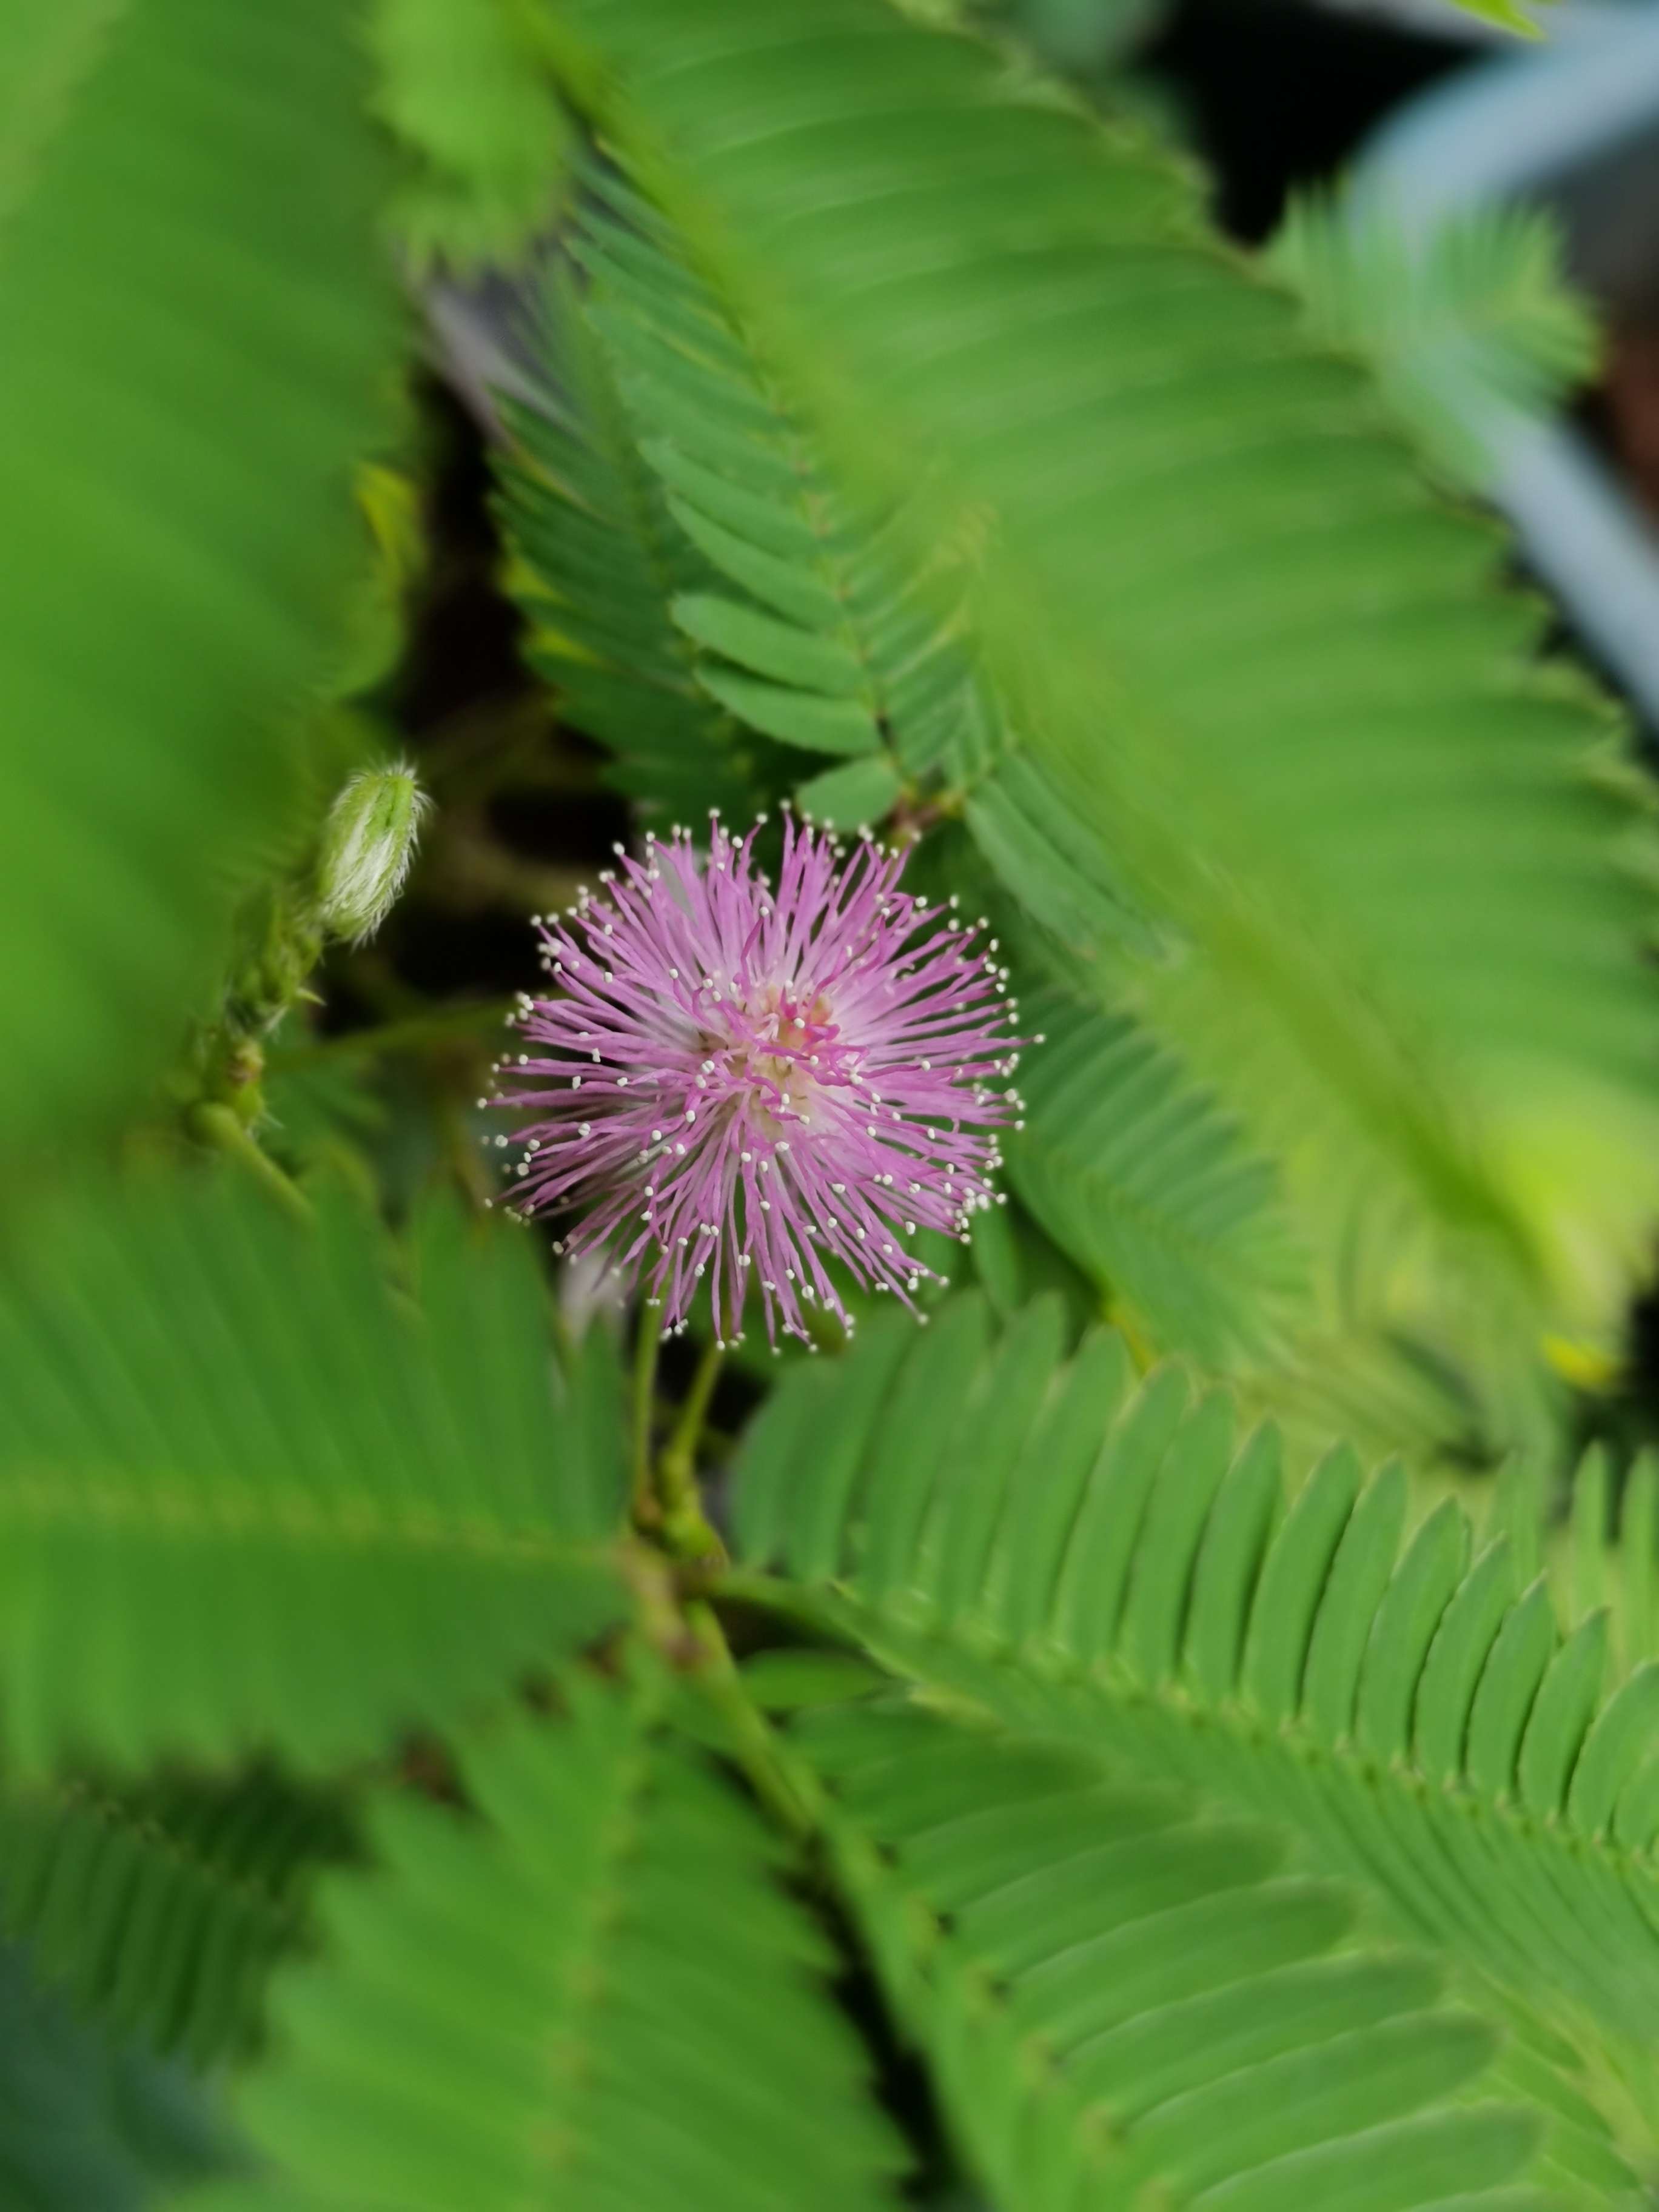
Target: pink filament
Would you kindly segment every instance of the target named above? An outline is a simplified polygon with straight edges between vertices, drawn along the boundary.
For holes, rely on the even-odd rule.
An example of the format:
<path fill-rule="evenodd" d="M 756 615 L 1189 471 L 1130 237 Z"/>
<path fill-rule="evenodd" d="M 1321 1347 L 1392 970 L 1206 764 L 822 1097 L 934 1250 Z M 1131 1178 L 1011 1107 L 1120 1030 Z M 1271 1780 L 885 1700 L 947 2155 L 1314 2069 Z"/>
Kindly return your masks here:
<path fill-rule="evenodd" d="M 683 1328 L 706 1276 L 717 1338 L 736 1339 L 750 1291 L 760 1296 L 769 1337 L 807 1334 L 802 1305 L 817 1302 L 850 1326 L 825 1261 L 833 1255 L 860 1283 L 909 1299 L 929 1269 L 908 1249 L 920 1228 L 966 1234 L 973 1211 L 991 1203 L 997 1132 L 1018 1099 L 1002 1085 L 1018 1060 L 1005 975 L 952 915 L 897 889 L 905 859 L 861 838 L 851 851 L 789 819 L 775 894 L 753 862 L 757 824 L 737 842 L 714 819 L 706 861 L 682 830 L 600 877 L 604 890 L 541 930 L 544 963 L 563 995 L 522 1002 L 516 1025 L 532 1046 L 501 1064 L 507 1082 L 493 1102 L 532 1114 L 511 1140 L 522 1147 L 512 1202 L 527 1216 L 556 1209 L 576 1217 L 560 1249 L 578 1254 L 605 1244 L 630 1279 L 641 1273 L 668 1329 Z"/>

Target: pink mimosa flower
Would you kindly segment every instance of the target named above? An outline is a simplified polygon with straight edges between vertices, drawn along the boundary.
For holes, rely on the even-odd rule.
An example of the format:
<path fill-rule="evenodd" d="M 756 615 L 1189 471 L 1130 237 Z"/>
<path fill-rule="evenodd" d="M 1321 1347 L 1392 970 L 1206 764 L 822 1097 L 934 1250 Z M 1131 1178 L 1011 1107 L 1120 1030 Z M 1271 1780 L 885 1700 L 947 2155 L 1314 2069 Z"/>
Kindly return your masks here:
<path fill-rule="evenodd" d="M 826 1259 L 837 1258 L 858 1282 L 909 1299 L 929 1269 L 908 1249 L 919 1228 L 966 1233 L 972 1212 L 992 1203 L 998 1131 L 1019 1101 L 1004 1085 L 1018 1063 L 1005 973 L 952 914 L 897 888 L 905 860 L 861 837 L 851 848 L 790 819 L 775 892 L 755 865 L 757 827 L 736 841 L 714 820 L 706 860 L 682 830 L 609 872 L 564 921 L 540 922 L 544 962 L 562 995 L 521 1001 L 516 1023 L 531 1049 L 509 1056 L 496 1103 L 525 1111 L 513 1204 L 527 1216 L 556 1209 L 575 1218 L 559 1249 L 580 1255 L 604 1246 L 629 1280 L 641 1273 L 668 1330 L 683 1327 L 706 1276 L 717 1338 L 736 1339 L 750 1291 L 759 1295 L 768 1332 L 806 1336 L 803 1307 L 815 1301 L 848 1323 Z"/>

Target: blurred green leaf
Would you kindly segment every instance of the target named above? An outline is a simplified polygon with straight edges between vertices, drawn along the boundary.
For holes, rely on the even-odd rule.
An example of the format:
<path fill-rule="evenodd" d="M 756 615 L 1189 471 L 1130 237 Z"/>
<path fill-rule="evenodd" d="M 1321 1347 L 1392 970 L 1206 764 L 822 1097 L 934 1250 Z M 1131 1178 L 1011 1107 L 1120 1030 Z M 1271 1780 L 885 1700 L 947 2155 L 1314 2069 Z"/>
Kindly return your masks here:
<path fill-rule="evenodd" d="M 416 157 L 414 173 L 398 195 L 394 215 L 401 240 L 417 269 L 438 263 L 465 270 L 486 263 L 512 263 L 556 217 L 574 150 L 570 124 L 539 61 L 532 11 L 524 0 L 373 0 L 367 15 L 371 50 L 379 72 L 374 109 Z"/>
<path fill-rule="evenodd" d="M 835 1956 L 800 1902 L 782 1893 L 787 1855 L 750 1808 L 688 1744 L 661 1731 L 662 1687 L 647 1671 L 619 1682 L 568 1680 L 562 1720 L 517 1723 L 463 1752 L 462 1774 L 474 1819 L 389 1797 L 376 1808 L 377 1874 L 334 1881 L 322 1906 L 331 1941 L 325 1960 L 286 1975 L 275 2001 L 281 2056 L 247 2086 L 240 2109 L 276 2172 L 273 2200 L 290 2208 L 393 2205 L 419 2212 L 512 2212 L 536 2202 L 588 2212 L 671 2204 L 686 2212 L 790 2205 L 799 2212 L 853 2212 L 897 2202 L 887 2182 L 902 2155 L 884 2117 L 863 2097 L 864 2052 L 823 1988 Z M 212 2191 L 201 2212 L 266 2201 L 259 2195 Z"/>
<path fill-rule="evenodd" d="M 292 833 L 308 685 L 325 677 L 342 623 L 336 605 L 365 550 L 350 496 L 352 465 L 386 434 L 401 334 L 375 233 L 385 176 L 348 13 L 325 0 L 259 9 L 204 0 L 138 0 L 125 9 L 23 1 L 0 25 L 0 408 L 11 429 L 0 456 L 0 500 L 10 520 L 0 556 L 0 767 L 7 797 L 0 827 L 0 1025 L 8 1041 L 0 1091 L 0 1144 L 49 1142 L 131 1104 L 179 1045 L 187 1008 L 213 982 L 234 879 Z"/>
<path fill-rule="evenodd" d="M 507 469 L 507 515 L 536 635 L 532 660 L 563 690 L 565 708 L 621 754 L 620 780 L 647 803 L 696 814 L 706 804 L 732 805 L 725 759 L 735 724 L 756 759 L 740 810 L 787 787 L 814 817 L 852 830 L 912 801 L 935 816 L 960 809 L 995 873 L 1037 917 L 1092 955 L 1100 945 L 1154 940 L 1128 905 L 1096 837 L 1067 809 L 1015 731 L 983 671 L 961 606 L 979 532 L 916 552 L 890 509 L 860 498 L 788 378 L 690 258 L 685 241 L 656 208 L 615 173 L 594 166 L 587 173 L 574 250 L 590 287 L 554 286 L 538 326 L 538 370 L 549 396 L 544 413 L 514 413 L 523 456 Z M 591 424 L 584 454 L 543 419 L 579 405 Z M 696 718 L 673 704 L 689 674 L 726 714 Z M 848 757 L 846 765 L 810 775 L 800 751 Z M 664 641 L 663 602 L 681 638 Z M 598 353 L 611 380 L 597 386 Z"/>
<path fill-rule="evenodd" d="M 1483 486 L 1489 472 L 1488 441 L 1494 424 L 1547 415 L 1595 371 L 1598 331 L 1590 306 L 1568 286 L 1559 224 L 1546 209 L 1499 205 L 1455 212 L 1419 243 L 1408 240 L 1388 209 L 1309 196 L 1295 202 L 1264 258 L 1303 297 L 1309 329 L 1325 343 L 1355 355 L 1372 367 L 1385 399 L 1451 477 Z"/>
<path fill-rule="evenodd" d="M 295 1785 L 266 1761 L 228 1778 L 167 1770 L 125 1787 L 88 1772 L 11 1785 L 0 1794 L 0 1918 L 11 1933 L 27 1938 L 43 1980 L 64 1987 L 112 2033 L 141 2040 L 161 2052 L 179 2050 L 199 2071 L 227 2055 L 243 2057 L 258 2033 L 266 1978 L 273 1961 L 307 1939 L 308 1890 L 319 1868 L 355 1856 L 354 1823 L 338 1795 Z"/>
<path fill-rule="evenodd" d="M 36 1982 L 26 1950 L 9 1946 L 0 1951 L 0 2202 L 9 2212 L 149 2212 L 164 2194 L 238 2162 L 227 2129 L 183 2067 L 125 2049 L 76 2015 L 64 1998 Z"/>
<path fill-rule="evenodd" d="M 502 1224 L 481 1236 L 447 1208 L 425 1218 L 416 1246 L 418 1311 L 390 1288 L 385 1238 L 356 1206 L 321 1191 L 314 1231 L 284 1219 L 252 1186 L 172 1178 L 118 1192 L 95 1188 L 40 1219 L 0 1285 L 0 1721 L 20 1762 L 31 1769 L 80 1753 L 131 1764 L 173 1752 L 214 1758 L 271 1743 L 307 1766 L 386 1752 L 401 1731 L 502 1697 L 520 1674 L 596 1634 L 626 1609 L 611 1549 L 623 1511 L 617 1383 L 598 1331 L 562 1389 L 552 1362 L 545 1298 L 528 1241 Z"/>

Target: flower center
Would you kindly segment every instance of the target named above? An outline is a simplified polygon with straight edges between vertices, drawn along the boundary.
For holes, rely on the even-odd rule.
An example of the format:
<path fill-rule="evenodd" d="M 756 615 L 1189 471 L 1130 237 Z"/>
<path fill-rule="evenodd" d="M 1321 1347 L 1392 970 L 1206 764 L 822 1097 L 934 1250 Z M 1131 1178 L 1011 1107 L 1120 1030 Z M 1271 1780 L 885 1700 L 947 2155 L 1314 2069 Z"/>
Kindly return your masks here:
<path fill-rule="evenodd" d="M 773 983 L 760 988 L 744 1006 L 732 1007 L 732 1033 L 715 1049 L 730 1082 L 750 1091 L 750 1109 L 762 1133 L 775 1138 L 784 1134 L 787 1121 L 811 1121 L 814 1094 L 823 1082 L 842 1080 L 839 1034 L 826 998 L 819 992 L 808 1000 L 796 996 L 789 986 Z"/>

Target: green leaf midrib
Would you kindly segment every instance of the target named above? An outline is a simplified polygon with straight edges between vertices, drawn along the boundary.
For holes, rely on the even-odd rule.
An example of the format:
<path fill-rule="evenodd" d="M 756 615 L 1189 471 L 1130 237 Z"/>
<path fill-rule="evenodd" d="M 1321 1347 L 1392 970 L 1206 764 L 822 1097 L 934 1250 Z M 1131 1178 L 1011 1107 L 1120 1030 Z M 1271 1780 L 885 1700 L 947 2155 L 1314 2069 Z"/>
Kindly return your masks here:
<path fill-rule="evenodd" d="M 620 1567 L 621 1553 L 615 1546 L 566 1538 L 550 1529 L 515 1528 L 477 1515 L 444 1514 L 430 1507 L 395 1509 L 390 1501 L 349 1494 L 328 1498 L 216 1474 L 212 1492 L 193 1491 L 175 1477 L 147 1482 L 142 1471 L 124 1469 L 117 1478 L 101 1480 L 79 1466 L 46 1467 L 25 1474 L 9 1468 L 0 1484 L 0 1527 L 98 1535 L 120 1531 L 162 1537 L 244 1540 L 265 1537 L 344 1552 L 467 1556 L 526 1565 Z"/>
<path fill-rule="evenodd" d="M 575 1667 L 554 1677 L 554 1711 L 501 1717 L 449 1739 L 465 1814 L 386 1788 L 368 1808 L 375 1866 L 334 1878 L 318 1901 L 326 1950 L 289 1971 L 272 1999 L 278 2046 L 247 2085 L 240 2112 L 286 2203 L 334 2203 L 346 2173 L 354 2203 L 643 2205 L 885 2207 L 896 2202 L 885 2180 L 906 2161 L 866 2090 L 869 2060 L 828 1990 L 836 1956 L 788 1882 L 794 1864 L 762 1816 L 689 1736 L 664 1724 L 684 1704 L 660 1658 L 622 1645 L 602 1672 Z"/>
<path fill-rule="evenodd" d="M 629 1711 L 636 1732 L 631 1749 L 617 1759 L 613 1805 L 602 1829 L 599 1868 L 583 1902 L 580 1931 L 566 1953 L 562 1978 L 565 2002 L 556 2035 L 549 2039 L 543 2073 L 556 2122 L 538 2127 L 539 2166 L 550 2177 L 579 2166 L 585 2138 L 574 2115 L 581 2100 L 584 2054 L 597 2039 L 583 2036 L 581 2023 L 597 2019 L 604 2011 L 609 1988 L 597 1965 L 625 1905 L 626 1891 L 620 1876 L 638 1842 L 641 1810 L 649 1798 L 652 1781 L 652 1727 L 659 1717 L 656 1685 L 635 1686 Z"/>

